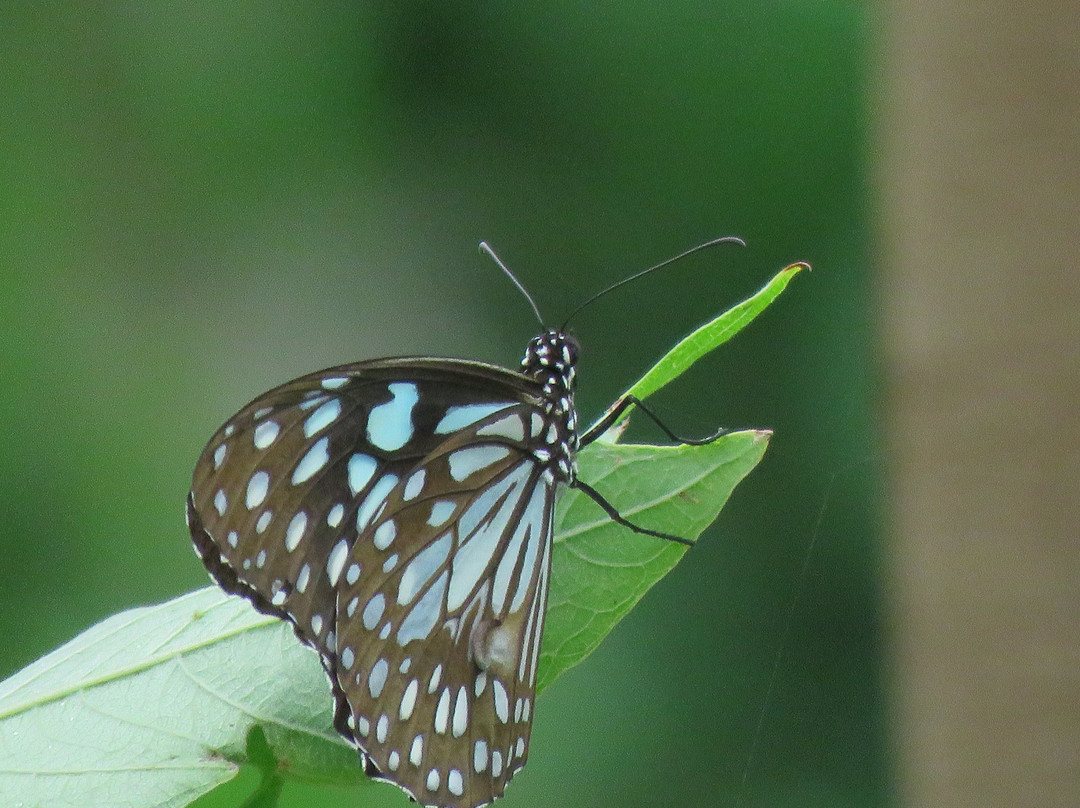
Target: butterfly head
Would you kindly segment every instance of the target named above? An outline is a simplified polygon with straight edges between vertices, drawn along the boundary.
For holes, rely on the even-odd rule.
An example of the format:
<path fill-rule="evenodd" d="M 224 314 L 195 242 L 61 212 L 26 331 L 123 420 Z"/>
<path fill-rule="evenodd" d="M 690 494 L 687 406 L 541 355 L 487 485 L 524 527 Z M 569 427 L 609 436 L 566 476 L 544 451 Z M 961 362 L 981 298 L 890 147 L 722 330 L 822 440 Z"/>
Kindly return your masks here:
<path fill-rule="evenodd" d="M 572 392 L 575 385 L 576 367 L 581 347 L 575 338 L 561 331 L 551 329 L 533 338 L 528 345 L 522 361 L 522 370 L 525 375 L 568 393 Z"/>

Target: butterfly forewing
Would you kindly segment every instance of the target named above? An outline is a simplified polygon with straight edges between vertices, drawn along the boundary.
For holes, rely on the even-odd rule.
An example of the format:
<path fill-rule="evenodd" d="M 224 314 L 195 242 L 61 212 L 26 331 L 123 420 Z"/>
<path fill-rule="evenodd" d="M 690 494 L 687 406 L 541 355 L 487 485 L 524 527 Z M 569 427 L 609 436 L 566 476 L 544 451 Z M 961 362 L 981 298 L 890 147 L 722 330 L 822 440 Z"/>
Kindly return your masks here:
<path fill-rule="evenodd" d="M 556 485 L 571 478 L 572 398 L 535 378 L 475 362 L 415 359 L 357 363 L 305 376 L 260 396 L 226 423 L 209 442 L 197 464 L 187 515 L 195 546 L 213 576 L 228 591 L 246 596 L 260 610 L 290 619 L 299 637 L 318 651 L 335 689 L 337 728 L 366 754 L 370 772 L 397 783 L 423 804 L 472 807 L 495 799 L 526 758 L 548 575 Z"/>

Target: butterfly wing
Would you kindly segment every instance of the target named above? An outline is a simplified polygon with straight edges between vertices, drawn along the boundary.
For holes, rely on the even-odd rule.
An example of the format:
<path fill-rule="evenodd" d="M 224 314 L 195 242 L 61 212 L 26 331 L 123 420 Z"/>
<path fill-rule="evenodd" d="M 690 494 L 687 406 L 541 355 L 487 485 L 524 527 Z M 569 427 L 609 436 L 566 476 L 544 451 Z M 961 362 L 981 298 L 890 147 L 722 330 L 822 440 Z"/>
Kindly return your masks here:
<path fill-rule="evenodd" d="M 507 782 L 526 760 L 548 577 L 556 478 L 525 451 L 523 434 L 531 413 L 525 405 L 517 405 L 496 411 L 452 436 L 394 486 L 353 549 L 338 598 L 337 724 L 354 737 L 380 771 L 421 802 L 448 805 L 482 805 L 501 795 Z"/>
<path fill-rule="evenodd" d="M 532 451 L 544 435 L 554 434 L 538 385 L 522 375 L 480 363 L 417 359 L 356 363 L 305 376 L 260 396 L 227 422 L 208 443 L 197 465 L 188 504 L 188 522 L 198 554 L 222 588 L 249 598 L 258 609 L 290 620 L 299 637 L 319 652 L 337 696 L 336 725 L 384 776 L 424 803 L 477 806 L 499 795 L 526 755 L 549 564 L 554 498 L 560 476 Z"/>

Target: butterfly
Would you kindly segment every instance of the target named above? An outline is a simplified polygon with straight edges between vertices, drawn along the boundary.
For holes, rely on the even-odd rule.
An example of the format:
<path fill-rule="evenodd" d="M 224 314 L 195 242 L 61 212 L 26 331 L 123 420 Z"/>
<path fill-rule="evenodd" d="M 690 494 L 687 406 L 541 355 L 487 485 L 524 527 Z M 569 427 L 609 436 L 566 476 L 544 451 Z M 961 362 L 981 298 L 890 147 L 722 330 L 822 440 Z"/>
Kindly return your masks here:
<path fill-rule="evenodd" d="M 632 524 L 576 474 L 575 455 L 636 406 L 658 421 L 637 399 L 623 398 L 592 428 L 579 435 L 574 399 L 579 345 L 563 328 L 546 330 L 530 341 L 518 371 L 469 360 L 416 357 L 362 361 L 308 374 L 258 396 L 216 430 L 197 462 L 187 503 L 187 521 L 195 549 L 214 580 L 227 592 L 246 597 L 257 609 L 290 622 L 300 640 L 316 650 L 333 687 L 335 728 L 357 748 L 369 776 L 395 783 L 421 804 L 470 808 L 494 801 L 527 759 L 550 569 L 555 501 L 560 487 L 575 487 L 589 496 L 615 521 L 639 533 L 687 543 L 679 537 Z M 481 245 L 499 264 L 539 312 L 524 288 L 485 245 Z"/>

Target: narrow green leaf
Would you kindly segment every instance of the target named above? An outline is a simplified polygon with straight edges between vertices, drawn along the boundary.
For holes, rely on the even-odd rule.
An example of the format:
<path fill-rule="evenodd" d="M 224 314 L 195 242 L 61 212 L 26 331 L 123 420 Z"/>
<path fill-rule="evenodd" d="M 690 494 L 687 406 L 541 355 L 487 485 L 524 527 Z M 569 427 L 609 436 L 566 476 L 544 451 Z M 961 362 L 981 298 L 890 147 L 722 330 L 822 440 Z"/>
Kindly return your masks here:
<path fill-rule="evenodd" d="M 697 361 L 730 339 L 743 329 L 777 298 L 796 274 L 802 270 L 809 270 L 809 265 L 801 262 L 790 265 L 782 270 L 754 295 L 697 329 L 678 343 L 616 401 L 631 395 L 644 400 L 683 374 Z M 619 425 L 631 414 L 628 409 L 612 427 L 607 434 L 617 434 Z"/>

